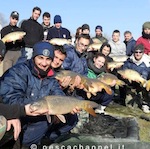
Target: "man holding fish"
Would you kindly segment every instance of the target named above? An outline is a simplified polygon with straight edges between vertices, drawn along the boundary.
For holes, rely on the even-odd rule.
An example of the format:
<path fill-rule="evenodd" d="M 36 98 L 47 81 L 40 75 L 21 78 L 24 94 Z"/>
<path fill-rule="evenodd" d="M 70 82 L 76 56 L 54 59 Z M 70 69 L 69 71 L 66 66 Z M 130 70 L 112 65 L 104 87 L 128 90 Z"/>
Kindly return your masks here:
<path fill-rule="evenodd" d="M 44 42 L 39 42 L 34 45 L 34 50 L 33 55 L 31 60 L 26 62 L 27 63 L 21 63 L 13 67 L 6 73 L 2 76 L 1 86 L 3 86 L 3 88 L 1 88 L 1 94 L 3 101 L 7 104 L 18 104 L 23 105 L 37 101 L 38 101 L 38 99 L 48 95 L 58 95 L 65 96 L 57 81 L 54 77 L 54 72 L 51 68 L 52 59 L 54 58 L 54 51 L 53 47 L 50 43 L 46 42 L 42 41 Z M 67 114 L 66 116 L 65 114 L 66 122 L 67 123 L 62 123 L 58 124 L 56 129 L 51 133 L 47 133 L 48 129 L 51 124 L 49 124 L 46 117 L 45 116 L 31 117 L 26 117 L 21 119 L 23 126 L 24 131 L 22 135 L 23 139 L 22 142 L 23 146 L 29 147 L 30 145 L 35 143 L 36 144 L 40 143 L 40 142 L 42 138 L 45 134 L 49 134 L 51 136 L 47 136 L 53 141 L 55 139 L 60 135 L 68 133 L 76 124 L 77 122 L 77 115 L 75 114 Z M 78 107 L 72 110 L 73 113 L 77 113 L 79 111 Z M 56 131 L 57 128 L 57 133 Z"/>

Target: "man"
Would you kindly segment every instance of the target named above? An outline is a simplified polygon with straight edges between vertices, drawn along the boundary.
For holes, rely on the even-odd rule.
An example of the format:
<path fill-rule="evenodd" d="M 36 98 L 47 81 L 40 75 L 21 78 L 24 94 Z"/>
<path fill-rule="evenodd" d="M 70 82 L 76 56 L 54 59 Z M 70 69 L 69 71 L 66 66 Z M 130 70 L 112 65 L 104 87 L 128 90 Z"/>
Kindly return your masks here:
<path fill-rule="evenodd" d="M 34 45 L 33 50 L 34 48 L 32 59 L 23 63 L 18 64 L 10 69 L 3 77 L 4 78 L 1 82 L 1 86 L 5 86 L 1 91 L 1 95 L 3 99 L 4 102 L 8 104 L 13 104 L 17 103 L 21 105 L 23 105 L 36 101 L 40 98 L 49 95 L 60 95 L 64 96 L 64 94 L 59 85 L 57 81 L 54 77 L 54 72 L 51 68 L 51 64 L 54 57 L 54 51 L 53 47 L 50 43 L 46 42 L 42 41 L 44 42 L 39 42 Z M 63 124 L 61 122 L 56 126 L 52 133 L 47 130 L 52 125 L 48 123 L 46 118 L 45 116 L 33 117 L 35 118 L 29 117 L 21 118 L 24 128 L 22 144 L 27 147 L 28 147 L 32 144 L 36 144 L 40 143 L 41 138 L 46 134 L 48 134 L 50 139 L 50 140 L 54 141 L 59 135 L 62 135 L 67 133 L 76 125 L 77 121 L 77 115 L 75 115 L 69 114 L 65 116 L 67 120 L 67 123 Z M 76 111 L 76 108 L 75 110 L 72 111 Z M 6 80 L 8 79 L 9 81 Z"/>
<path fill-rule="evenodd" d="M 44 40 L 46 41 L 48 33 L 48 31 L 52 26 L 50 23 L 51 16 L 49 12 L 44 12 L 42 17 L 43 21 L 42 24 L 44 31 Z"/>
<path fill-rule="evenodd" d="M 92 39 L 97 38 L 98 39 L 103 43 L 108 41 L 104 36 L 103 38 L 103 33 L 102 35 L 103 30 L 102 26 L 98 25 L 95 27 L 95 37 Z"/>
<path fill-rule="evenodd" d="M 54 20 L 54 27 L 49 29 L 48 36 L 47 35 L 47 40 L 49 40 L 53 38 L 60 38 L 71 39 L 72 38 L 69 30 L 63 27 L 62 26 L 62 20 L 60 15 L 55 15 Z"/>
<path fill-rule="evenodd" d="M 112 49 L 111 50 L 111 55 L 126 55 L 126 47 L 125 43 L 120 41 L 120 31 L 118 30 L 114 30 L 112 34 L 112 39 L 113 40 L 109 41 L 109 43 Z"/>
<path fill-rule="evenodd" d="M 7 50 L 5 57 L 4 56 L 3 67 L 3 72 L 4 72 L 11 67 L 16 64 L 16 63 L 18 59 L 21 55 L 21 50 L 20 50 L 23 45 L 24 47 L 24 44 L 22 40 L 21 41 L 22 37 L 19 38 L 21 39 L 14 42 L 12 41 L 6 41 L 5 46 L 6 44 L 6 52 Z M 2 27 L 1 34 L 1 38 L 2 38 L 9 33 L 17 31 L 21 31 L 23 30 L 18 27 L 17 28 L 17 24 L 19 19 L 19 13 L 17 11 L 13 11 L 10 16 L 10 21 L 9 25 L 4 27 L 3 29 Z"/>
<path fill-rule="evenodd" d="M 144 46 L 144 53 L 150 56 L 150 21 L 145 22 L 142 26 L 142 36 L 137 39 L 136 44 L 136 45 L 141 44 L 145 45 Z"/>
<path fill-rule="evenodd" d="M 26 61 L 27 59 L 31 59 L 33 50 L 33 45 L 37 42 L 42 41 L 44 37 L 43 33 L 43 29 L 42 25 L 37 22 L 37 21 L 41 14 L 41 9 L 38 7 L 34 7 L 32 11 L 32 15 L 28 20 L 24 20 L 21 25 L 22 30 L 27 33 L 26 34 L 24 37 L 25 47 L 21 49 L 22 54 L 18 61 L 18 63 Z"/>
<path fill-rule="evenodd" d="M 126 54 L 127 56 L 131 56 L 133 53 L 133 52 L 136 42 L 133 37 L 131 32 L 129 31 L 125 31 L 124 34 L 124 42 L 126 45 Z"/>

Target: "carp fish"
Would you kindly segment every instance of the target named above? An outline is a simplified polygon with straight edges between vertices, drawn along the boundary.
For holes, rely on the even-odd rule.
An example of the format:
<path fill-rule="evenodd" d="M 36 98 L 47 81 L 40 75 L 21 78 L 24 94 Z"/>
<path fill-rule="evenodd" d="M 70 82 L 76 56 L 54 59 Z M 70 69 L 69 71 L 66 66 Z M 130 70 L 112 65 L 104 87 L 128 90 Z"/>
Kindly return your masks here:
<path fill-rule="evenodd" d="M 71 44 L 71 39 L 58 38 L 54 38 L 48 41 L 53 45 L 57 45 L 62 46 L 65 44 Z"/>
<path fill-rule="evenodd" d="M 112 61 L 119 62 L 125 62 L 129 57 L 130 56 L 124 55 L 110 55 L 112 54 L 108 55 L 114 60 Z"/>
<path fill-rule="evenodd" d="M 88 48 L 88 51 L 92 51 L 92 50 L 96 51 L 100 51 L 100 49 L 102 45 L 102 43 L 92 43 L 94 44 L 90 44 Z"/>
<path fill-rule="evenodd" d="M 150 80 L 147 80 L 146 85 L 146 90 L 149 91 L 150 89 Z"/>
<path fill-rule="evenodd" d="M 141 76 L 137 71 L 130 69 L 126 69 L 124 70 L 120 70 L 116 71 L 125 79 L 129 79 L 127 80 L 131 83 L 133 81 L 138 82 L 136 83 L 141 83 L 144 88 L 146 85 L 147 80 L 146 80 L 143 78 Z"/>
<path fill-rule="evenodd" d="M 16 42 L 14 41 L 19 40 L 23 38 L 26 34 L 26 32 L 22 31 L 16 31 L 14 32 L 8 33 L 8 34 L 4 36 L 1 40 L 4 42 L 2 43 L 11 42 Z"/>
<path fill-rule="evenodd" d="M 96 114 L 93 108 L 99 107 L 98 106 L 98 104 L 92 101 L 86 100 L 80 100 L 77 98 L 70 96 L 64 96 L 55 95 L 51 96 L 46 96 L 42 98 L 39 99 L 39 101 L 35 102 L 30 105 L 30 108 L 31 112 L 37 111 L 38 113 L 38 110 L 45 109 L 47 110 L 48 108 L 49 117 L 47 117 L 49 122 L 51 122 L 51 118 L 50 115 L 55 115 L 64 123 L 66 122 L 65 117 L 62 115 L 65 114 L 70 113 L 75 107 L 79 107 L 79 108 L 83 109 L 91 114 L 91 115 L 96 116 Z"/>
<path fill-rule="evenodd" d="M 116 81 L 116 85 L 121 86 L 125 85 L 125 82 L 119 79 L 114 75 L 110 73 L 105 73 L 99 77 L 98 78 L 100 81 L 105 83 L 106 84 L 111 86 L 111 85 L 114 80 Z"/>
<path fill-rule="evenodd" d="M 115 69 L 120 68 L 123 64 L 124 66 L 124 62 L 118 62 L 112 61 L 114 62 L 108 62 L 107 65 L 107 69 L 111 70 L 112 71 Z"/>
<path fill-rule="evenodd" d="M 0 115 L 0 141 L 4 135 L 6 131 L 7 122 L 4 116 Z"/>

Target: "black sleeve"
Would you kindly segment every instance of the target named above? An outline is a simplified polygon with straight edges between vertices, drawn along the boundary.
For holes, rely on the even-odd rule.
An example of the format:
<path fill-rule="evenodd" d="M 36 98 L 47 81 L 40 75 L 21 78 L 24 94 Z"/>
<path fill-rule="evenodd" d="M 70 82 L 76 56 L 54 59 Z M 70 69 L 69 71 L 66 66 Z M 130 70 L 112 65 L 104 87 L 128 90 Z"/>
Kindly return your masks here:
<path fill-rule="evenodd" d="M 27 115 L 25 114 L 25 110 L 24 106 L 16 105 L 18 104 L 14 105 L 11 105 L 0 103 L 0 115 L 2 115 L 7 119 L 13 119 L 21 117 Z"/>

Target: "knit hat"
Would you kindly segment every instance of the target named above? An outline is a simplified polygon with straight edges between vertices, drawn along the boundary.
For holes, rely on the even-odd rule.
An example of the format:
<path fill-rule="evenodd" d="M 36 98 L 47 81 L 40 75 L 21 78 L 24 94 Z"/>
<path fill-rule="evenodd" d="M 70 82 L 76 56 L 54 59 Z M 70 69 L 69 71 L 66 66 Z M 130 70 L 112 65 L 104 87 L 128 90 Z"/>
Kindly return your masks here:
<path fill-rule="evenodd" d="M 54 20 L 54 24 L 58 23 L 62 23 L 61 16 L 59 15 L 55 15 Z"/>
<path fill-rule="evenodd" d="M 143 44 L 139 44 L 135 46 L 134 49 L 134 53 L 139 50 L 139 51 L 144 52 L 144 48 Z"/>
<path fill-rule="evenodd" d="M 90 30 L 90 28 L 88 24 L 83 24 L 82 27 L 82 31 L 86 29 Z"/>
<path fill-rule="evenodd" d="M 144 29 L 148 28 L 149 30 L 150 28 L 150 22 L 145 22 L 142 27 Z"/>
<path fill-rule="evenodd" d="M 16 18 L 18 21 L 19 17 L 19 13 L 17 11 L 13 11 L 10 16 L 13 18 Z"/>
<path fill-rule="evenodd" d="M 0 55 L 3 59 L 4 57 L 4 56 L 6 52 L 6 47 L 4 43 L 0 40 Z"/>
<path fill-rule="evenodd" d="M 52 46 L 49 42 L 43 41 L 36 43 L 33 47 L 33 57 L 32 55 L 33 59 L 35 56 L 41 55 L 46 56 L 52 59 L 54 58 L 54 49 L 53 44 Z"/>
<path fill-rule="evenodd" d="M 103 31 L 102 26 L 99 25 L 95 27 L 95 31 L 97 29 L 101 29 L 99 30 Z"/>

